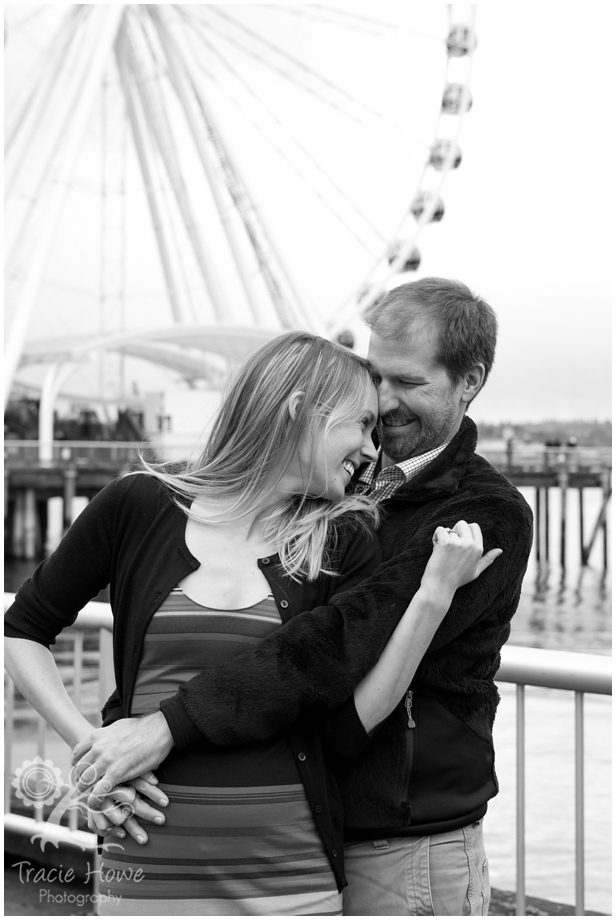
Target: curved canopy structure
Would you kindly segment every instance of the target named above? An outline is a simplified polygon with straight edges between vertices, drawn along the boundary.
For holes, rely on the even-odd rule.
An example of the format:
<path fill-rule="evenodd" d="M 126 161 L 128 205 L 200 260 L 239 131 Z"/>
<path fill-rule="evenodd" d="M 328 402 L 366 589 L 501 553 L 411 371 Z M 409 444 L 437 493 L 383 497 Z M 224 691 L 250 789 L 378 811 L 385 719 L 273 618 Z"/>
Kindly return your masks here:
<path fill-rule="evenodd" d="M 271 330 L 258 327 L 214 325 L 188 325 L 137 330 L 99 335 L 64 336 L 52 339 L 34 341 L 25 346 L 20 366 L 77 363 L 98 352 L 114 352 L 128 354 L 174 370 L 189 380 L 204 376 L 204 360 L 208 354 L 221 356 L 231 362 L 237 361 L 248 352 L 279 334 L 281 330 Z M 202 352 L 201 357 L 195 357 L 195 351 Z"/>

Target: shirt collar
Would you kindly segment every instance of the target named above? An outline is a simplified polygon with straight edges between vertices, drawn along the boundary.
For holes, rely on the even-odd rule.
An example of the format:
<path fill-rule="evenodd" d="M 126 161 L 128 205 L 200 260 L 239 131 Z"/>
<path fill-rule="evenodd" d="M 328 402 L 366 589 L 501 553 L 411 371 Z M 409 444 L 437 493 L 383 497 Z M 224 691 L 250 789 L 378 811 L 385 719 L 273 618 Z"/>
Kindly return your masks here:
<path fill-rule="evenodd" d="M 411 480 L 418 472 L 429 464 L 447 447 L 450 442 L 446 443 L 437 448 L 383 469 L 375 476 L 376 471 L 381 461 L 383 451 L 380 451 L 378 459 L 364 467 L 357 479 L 357 484 L 362 487 L 361 491 L 377 490 L 387 484 L 395 488 L 386 490 L 390 493 Z"/>

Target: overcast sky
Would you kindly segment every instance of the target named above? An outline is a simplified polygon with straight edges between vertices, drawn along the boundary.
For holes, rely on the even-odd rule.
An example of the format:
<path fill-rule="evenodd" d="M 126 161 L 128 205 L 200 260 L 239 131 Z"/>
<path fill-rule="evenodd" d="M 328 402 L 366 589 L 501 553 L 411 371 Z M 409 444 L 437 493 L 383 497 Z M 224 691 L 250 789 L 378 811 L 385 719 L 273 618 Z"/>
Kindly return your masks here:
<path fill-rule="evenodd" d="M 610 67 L 613 21 L 608 4 L 498 4 L 478 4 L 477 26 L 478 42 L 472 78 L 474 106 L 463 124 L 461 141 L 464 163 L 445 185 L 446 218 L 422 238 L 423 272 L 461 278 L 494 306 L 500 319 L 500 339 L 493 377 L 473 408 L 476 419 L 610 418 L 611 333 L 610 329 L 614 199 L 610 194 L 613 114 Z"/>
<path fill-rule="evenodd" d="M 610 262 L 614 203 L 610 194 L 613 148 L 610 137 L 613 106 L 608 62 L 612 54 L 613 21 L 607 4 L 477 4 L 477 44 L 471 81 L 473 107 L 463 123 L 460 139 L 462 166 L 450 174 L 444 187 L 445 219 L 426 228 L 419 241 L 422 259 L 418 276 L 437 275 L 461 279 L 495 306 L 500 322 L 500 339 L 492 379 L 472 409 L 477 421 L 514 421 L 566 418 L 606 419 L 610 416 L 611 292 Z M 335 279 L 337 242 L 326 245 L 316 260 L 307 244 L 325 233 L 317 217 L 311 221 L 308 196 L 289 210 L 283 188 L 283 170 L 269 152 L 263 155 L 261 194 L 272 199 L 272 207 L 289 211 L 295 223 L 291 230 L 282 230 L 283 246 L 291 240 L 300 254 L 297 266 L 318 302 L 322 290 L 351 289 L 362 280 L 347 273 Z M 352 52 L 363 55 L 354 89 L 375 106 L 387 105 L 400 114 L 408 91 L 410 117 L 420 118 L 423 99 L 432 106 L 442 90 L 437 77 L 427 70 L 429 45 L 418 42 L 412 54 L 421 76 L 408 72 L 397 83 L 377 65 L 368 43 Z M 373 194 L 371 207 L 398 208 L 408 195 L 402 169 L 378 163 L 378 146 L 368 150 L 368 142 L 354 145 L 358 157 L 347 157 L 346 181 Z M 42 312 L 32 324 L 32 334 L 51 334 L 59 328 L 76 329 L 84 314 L 83 279 L 65 280 L 62 257 L 51 259 L 55 285 L 41 299 Z M 279 16 L 266 33 L 284 47 L 301 34 L 304 48 L 324 71 L 346 52 L 337 32 L 290 16 Z M 92 278 L 98 274 L 100 257 L 80 250 L 88 238 L 81 204 L 66 224 L 70 267 Z M 148 325 L 162 320 L 165 299 L 152 296 L 153 263 L 148 257 L 140 260 L 147 276 L 136 299 Z M 364 2 L 360 9 L 376 18 L 395 18 L 408 4 Z M 287 116 L 297 115 L 298 129 L 313 117 L 309 101 L 291 96 Z M 325 126 L 311 135 L 315 150 L 336 157 Z M 87 160 L 73 192 L 91 195 Z M 416 4 L 417 15 L 433 16 L 436 5 Z M 232 138 L 237 112 L 229 105 L 226 118 Z M 272 77 L 271 101 L 292 91 L 278 89 Z M 360 170 L 359 149 L 376 168 Z M 257 144 L 247 144 L 250 162 L 258 162 Z M 244 74 L 250 79 L 258 66 L 246 59 Z M 335 127 L 340 117 L 330 113 L 321 124 Z M 19 77 L 14 61 L 6 82 Z M 129 244 L 134 248 L 141 235 L 133 232 Z M 249 21 L 251 15 L 236 8 L 233 12 Z M 159 372 L 158 381 L 170 380 L 168 372 Z M 90 295 L 94 317 L 97 295 Z"/>

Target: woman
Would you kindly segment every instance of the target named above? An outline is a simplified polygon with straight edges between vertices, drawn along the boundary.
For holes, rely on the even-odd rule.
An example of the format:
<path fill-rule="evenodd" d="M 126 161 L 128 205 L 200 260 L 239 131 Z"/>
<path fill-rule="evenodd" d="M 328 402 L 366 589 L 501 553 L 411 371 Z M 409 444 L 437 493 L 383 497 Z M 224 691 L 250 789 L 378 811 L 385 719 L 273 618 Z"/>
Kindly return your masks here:
<path fill-rule="evenodd" d="M 344 493 L 356 468 L 375 457 L 371 436 L 377 414 L 376 381 L 367 363 L 341 347 L 305 333 L 288 333 L 263 346 L 244 363 L 225 398 L 203 455 L 181 473 L 164 464 L 124 478 L 104 489 L 81 514 L 57 550 L 22 587 L 8 615 L 7 666 L 18 687 L 72 747 L 92 731 L 68 698 L 46 645 L 73 620 L 84 603 L 110 583 L 114 623 L 114 659 L 118 691 L 117 715 L 150 713 L 192 675 L 259 644 L 284 622 L 289 597 L 300 594 L 303 610 L 326 604 L 332 595 L 355 585 L 378 565 L 378 549 L 368 526 L 377 516 L 371 501 Z M 100 913 L 126 915 L 210 914 L 317 915 L 341 913 L 342 861 L 342 817 L 334 786 L 321 751 L 317 722 L 310 713 L 287 732 L 275 734 L 266 742 L 221 750 L 199 746 L 171 752 L 156 774 L 170 802 L 163 827 L 152 827 L 146 850 L 130 837 L 107 843 L 103 857 L 104 891 L 122 898 L 117 909 L 108 902 Z M 478 528 L 460 522 L 455 532 L 441 532 L 422 583 L 380 660 L 356 689 L 355 704 L 367 731 L 371 731 L 401 698 L 457 587 L 477 576 L 499 551 L 483 556 Z"/>

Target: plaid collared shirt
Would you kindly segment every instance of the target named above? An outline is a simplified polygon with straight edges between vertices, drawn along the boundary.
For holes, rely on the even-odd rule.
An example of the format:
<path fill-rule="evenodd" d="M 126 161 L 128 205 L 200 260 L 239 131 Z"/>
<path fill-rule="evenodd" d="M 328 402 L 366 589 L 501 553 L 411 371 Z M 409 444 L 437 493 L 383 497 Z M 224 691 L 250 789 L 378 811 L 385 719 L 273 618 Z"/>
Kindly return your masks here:
<path fill-rule="evenodd" d="M 357 480 L 356 487 L 356 492 L 360 494 L 370 494 L 378 503 L 393 496 L 398 488 L 412 479 L 419 471 L 425 467 L 447 447 L 448 443 L 423 454 L 384 468 L 375 478 L 374 474 L 380 458 L 365 467 Z"/>

